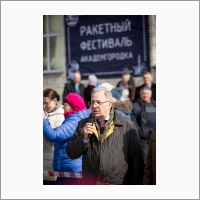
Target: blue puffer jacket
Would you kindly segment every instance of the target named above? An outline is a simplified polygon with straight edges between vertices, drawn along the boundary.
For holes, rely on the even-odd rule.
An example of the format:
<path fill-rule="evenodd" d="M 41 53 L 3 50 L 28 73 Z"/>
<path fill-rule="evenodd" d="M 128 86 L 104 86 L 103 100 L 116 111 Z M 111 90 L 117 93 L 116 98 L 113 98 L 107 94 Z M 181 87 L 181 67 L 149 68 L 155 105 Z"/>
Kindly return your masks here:
<path fill-rule="evenodd" d="M 48 119 L 44 119 L 43 122 L 43 134 L 49 141 L 54 142 L 54 152 L 53 165 L 53 169 L 54 171 L 65 172 L 82 172 L 82 156 L 76 159 L 70 159 L 67 154 L 66 151 L 66 147 L 69 140 L 74 133 L 78 124 L 78 122 L 82 119 L 89 117 L 90 113 L 89 109 L 85 110 L 83 110 L 75 113 L 65 118 L 65 119 L 61 125 L 55 129 L 51 128 L 51 126 Z"/>

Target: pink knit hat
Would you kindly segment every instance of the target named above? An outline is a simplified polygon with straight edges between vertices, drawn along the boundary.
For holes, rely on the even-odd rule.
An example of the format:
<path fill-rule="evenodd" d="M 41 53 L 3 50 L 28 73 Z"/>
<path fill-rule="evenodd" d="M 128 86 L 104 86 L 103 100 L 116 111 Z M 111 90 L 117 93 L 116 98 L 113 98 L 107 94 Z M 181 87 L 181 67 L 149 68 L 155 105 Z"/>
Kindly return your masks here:
<path fill-rule="evenodd" d="M 86 109 L 86 106 L 84 100 L 79 94 L 74 93 L 70 93 L 65 97 L 65 101 L 66 99 L 67 101 L 71 106 L 75 112 L 76 112 Z"/>

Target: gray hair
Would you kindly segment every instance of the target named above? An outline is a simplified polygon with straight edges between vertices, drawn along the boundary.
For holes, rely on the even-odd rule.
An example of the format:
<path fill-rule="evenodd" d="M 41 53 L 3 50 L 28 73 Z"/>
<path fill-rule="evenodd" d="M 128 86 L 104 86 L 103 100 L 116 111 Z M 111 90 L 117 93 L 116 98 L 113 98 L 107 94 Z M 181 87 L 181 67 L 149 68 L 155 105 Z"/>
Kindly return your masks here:
<path fill-rule="evenodd" d="M 104 87 L 108 89 L 110 91 L 114 88 L 116 87 L 107 82 L 103 82 L 103 84 L 102 82 L 100 86 Z"/>
<path fill-rule="evenodd" d="M 112 102 L 112 93 L 106 88 L 102 86 L 97 86 L 99 87 L 95 87 L 92 91 L 91 96 L 93 96 L 93 94 L 100 91 L 104 91 L 105 97 Z"/>
<path fill-rule="evenodd" d="M 146 86 L 144 88 L 143 86 L 140 90 L 140 94 L 145 90 L 149 90 L 151 93 L 152 95 L 152 92 L 150 88 Z"/>

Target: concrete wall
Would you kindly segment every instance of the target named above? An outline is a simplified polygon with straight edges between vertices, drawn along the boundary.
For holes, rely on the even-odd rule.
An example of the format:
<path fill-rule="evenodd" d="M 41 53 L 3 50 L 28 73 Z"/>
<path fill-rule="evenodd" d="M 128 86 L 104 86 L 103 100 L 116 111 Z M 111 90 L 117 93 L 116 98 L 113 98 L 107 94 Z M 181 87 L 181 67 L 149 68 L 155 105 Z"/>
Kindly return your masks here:
<path fill-rule="evenodd" d="M 64 85 L 66 82 L 66 66 L 65 47 L 65 43 L 63 42 L 61 49 L 63 49 L 62 58 L 62 67 L 63 73 L 55 74 L 43 74 L 43 90 L 46 88 L 52 88 L 57 91 L 61 98 L 62 100 L 62 95 L 64 87 Z M 151 71 L 153 75 L 154 79 L 154 82 L 156 82 L 156 21 L 155 16 L 149 16 L 149 23 L 150 43 L 150 59 Z M 112 79 L 101 79 L 100 82 L 108 82 L 113 85 L 116 86 L 120 78 L 114 78 Z M 143 82 L 141 77 L 136 77 L 134 78 L 136 85 L 141 85 Z M 62 27 L 62 31 L 63 35 L 62 36 L 64 41 L 64 24 Z M 82 83 L 86 85 L 87 85 L 88 81 L 87 80 L 83 80 Z"/>

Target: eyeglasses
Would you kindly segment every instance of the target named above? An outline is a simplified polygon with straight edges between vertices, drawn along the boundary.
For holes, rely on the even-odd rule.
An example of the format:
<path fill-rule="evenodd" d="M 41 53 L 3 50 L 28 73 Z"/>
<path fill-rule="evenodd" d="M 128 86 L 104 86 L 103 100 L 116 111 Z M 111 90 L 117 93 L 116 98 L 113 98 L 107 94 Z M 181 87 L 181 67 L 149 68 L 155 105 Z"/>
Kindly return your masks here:
<path fill-rule="evenodd" d="M 43 102 L 43 106 L 47 106 L 52 100 L 49 102 Z"/>
<path fill-rule="evenodd" d="M 99 101 L 91 101 L 87 103 L 89 104 L 87 105 L 91 106 L 92 104 L 92 107 L 95 103 L 100 106 L 105 103 L 107 102 L 111 102 L 109 101 L 103 101 L 105 102 Z"/>

